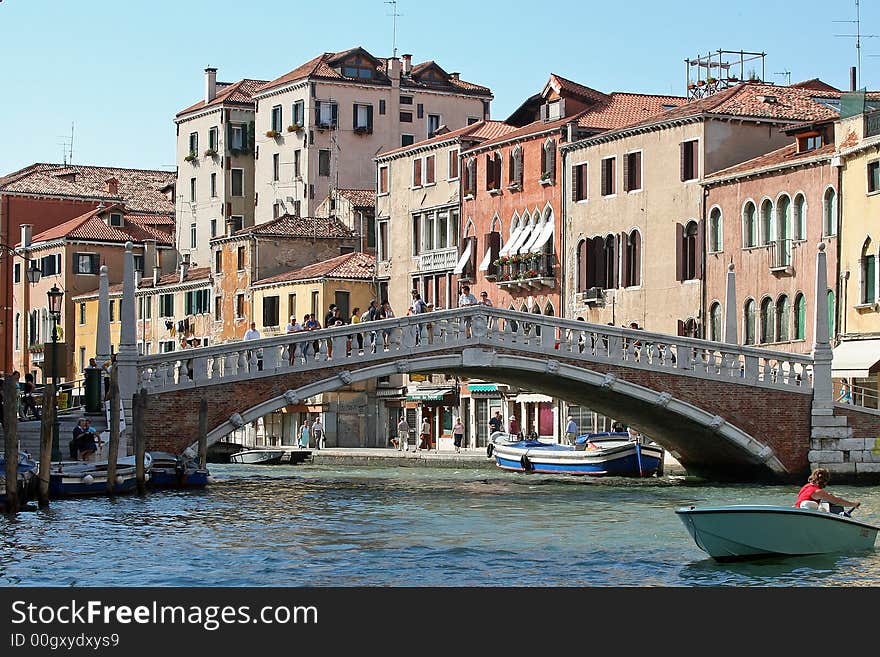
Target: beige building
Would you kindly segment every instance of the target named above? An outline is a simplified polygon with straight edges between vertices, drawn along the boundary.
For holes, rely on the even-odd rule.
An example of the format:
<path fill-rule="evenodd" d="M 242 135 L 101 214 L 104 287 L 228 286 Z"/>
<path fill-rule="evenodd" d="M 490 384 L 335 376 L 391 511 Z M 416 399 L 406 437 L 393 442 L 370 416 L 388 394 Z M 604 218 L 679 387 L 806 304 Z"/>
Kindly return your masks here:
<path fill-rule="evenodd" d="M 702 180 L 707 175 L 786 145 L 791 140 L 782 131 L 788 124 L 836 117 L 836 111 L 818 101 L 819 92 L 804 88 L 745 83 L 670 110 L 650 119 L 563 146 L 566 186 L 563 252 L 566 256 L 564 283 L 564 315 L 601 323 L 639 327 L 660 332 L 702 336 L 706 313 L 702 291 L 705 257 L 705 236 Z"/>
<path fill-rule="evenodd" d="M 176 214 L 177 224 L 176 243 L 181 254 L 190 256 L 192 266 L 205 267 L 210 265 L 210 239 L 224 234 L 226 221 L 232 219 L 237 229 L 254 225 L 254 164 L 255 124 L 253 91 L 265 81 L 244 79 L 234 83 L 216 82 L 216 69 L 208 67 L 205 71 L 205 91 L 203 100 L 179 112 L 174 119 L 177 129 L 176 150 L 177 176 Z"/>
<path fill-rule="evenodd" d="M 256 221 L 261 223 L 286 213 L 312 215 L 331 189 L 373 189 L 375 182 L 374 158 L 377 153 L 423 140 L 433 135 L 441 126 L 456 129 L 488 117 L 492 95 L 488 88 L 461 80 L 458 73 L 448 73 L 432 60 L 413 66 L 411 56 L 376 58 L 361 47 L 340 52 L 322 54 L 280 77 L 261 86 L 254 94 L 256 106 L 255 150 L 258 154 L 256 162 Z"/>
<path fill-rule="evenodd" d="M 315 210 L 315 217 L 335 217 L 358 235 L 358 241 L 357 250 L 375 255 L 376 247 L 376 229 L 375 218 L 376 192 L 372 189 L 334 189 Z"/>

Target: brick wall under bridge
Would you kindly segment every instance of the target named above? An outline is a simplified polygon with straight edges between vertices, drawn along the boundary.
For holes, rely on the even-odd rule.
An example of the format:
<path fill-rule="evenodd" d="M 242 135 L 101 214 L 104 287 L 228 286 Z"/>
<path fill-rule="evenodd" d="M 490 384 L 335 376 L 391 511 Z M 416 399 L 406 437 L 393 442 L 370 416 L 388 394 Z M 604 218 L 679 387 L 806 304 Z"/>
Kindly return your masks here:
<path fill-rule="evenodd" d="M 199 400 L 204 396 L 208 401 L 209 443 L 217 441 L 242 422 L 249 422 L 287 404 L 361 380 L 402 372 L 446 372 L 521 386 L 589 407 L 636 427 L 672 451 L 691 474 L 729 480 L 801 480 L 809 468 L 812 393 L 808 388 L 785 390 L 754 386 L 738 379 L 713 380 L 680 370 L 662 371 L 597 362 L 589 363 L 574 357 L 543 358 L 526 348 L 486 348 L 466 346 L 405 358 L 396 353 L 360 364 L 349 359 L 320 368 L 271 374 L 256 371 L 252 378 L 150 393 L 144 424 L 148 449 L 179 451 L 196 441 Z"/>

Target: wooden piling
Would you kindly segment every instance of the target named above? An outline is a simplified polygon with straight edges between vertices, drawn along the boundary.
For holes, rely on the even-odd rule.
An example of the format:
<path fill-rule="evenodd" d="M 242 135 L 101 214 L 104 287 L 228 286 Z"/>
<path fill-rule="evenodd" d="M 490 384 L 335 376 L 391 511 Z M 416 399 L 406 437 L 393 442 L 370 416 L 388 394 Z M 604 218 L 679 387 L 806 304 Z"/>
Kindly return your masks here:
<path fill-rule="evenodd" d="M 202 468 L 206 467 L 207 449 L 208 417 L 208 402 L 206 397 L 202 397 L 200 401 L 199 412 L 198 437 L 198 452 L 199 464 Z"/>
<path fill-rule="evenodd" d="M 108 454 L 107 477 L 107 493 L 112 496 L 115 492 L 117 464 L 119 448 L 120 434 L 120 412 L 118 378 L 118 367 L 114 364 L 111 369 L 110 380 L 110 397 L 109 401 L 110 405 L 110 433 Z"/>
<path fill-rule="evenodd" d="M 144 409 L 146 398 L 146 391 L 142 389 L 141 391 L 134 394 L 132 404 L 133 426 L 133 437 L 135 453 L 136 477 L 138 494 L 143 495 L 146 490 L 145 455 L 145 440 L 143 423 L 144 419 Z"/>
<path fill-rule="evenodd" d="M 45 385 L 43 392 L 39 463 L 39 476 L 38 499 L 40 508 L 45 508 L 49 506 L 49 495 L 51 471 L 51 460 L 53 437 L 53 431 L 55 419 L 56 397 L 55 387 L 54 383 Z"/>
<path fill-rule="evenodd" d="M 18 419 L 17 408 L 19 391 L 15 381 L 11 375 L 7 374 L 3 380 L 5 455 L 6 462 L 5 473 L 5 493 L 6 497 L 5 508 L 6 513 L 15 513 L 19 512 L 18 483 L 18 461 L 17 427 Z"/>

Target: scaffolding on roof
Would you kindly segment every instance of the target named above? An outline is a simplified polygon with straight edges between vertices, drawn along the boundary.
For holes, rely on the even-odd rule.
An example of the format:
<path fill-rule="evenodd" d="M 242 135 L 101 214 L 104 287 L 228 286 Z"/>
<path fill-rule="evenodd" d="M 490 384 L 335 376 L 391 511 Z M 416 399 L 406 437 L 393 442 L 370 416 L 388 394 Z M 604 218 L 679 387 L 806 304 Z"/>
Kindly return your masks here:
<path fill-rule="evenodd" d="M 708 54 L 686 59 L 687 95 L 689 100 L 706 97 L 746 80 L 763 82 L 765 78 L 765 52 L 730 51 L 719 49 Z M 758 64 L 753 64 L 746 71 L 746 64 L 760 60 L 760 76 L 754 67 Z"/>

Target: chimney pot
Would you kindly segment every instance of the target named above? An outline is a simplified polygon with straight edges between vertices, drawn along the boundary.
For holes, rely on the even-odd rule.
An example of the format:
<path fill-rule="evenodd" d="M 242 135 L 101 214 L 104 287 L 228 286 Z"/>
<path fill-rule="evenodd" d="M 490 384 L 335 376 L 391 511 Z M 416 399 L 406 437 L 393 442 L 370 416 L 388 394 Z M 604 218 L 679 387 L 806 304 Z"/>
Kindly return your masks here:
<path fill-rule="evenodd" d="M 24 249 L 30 247 L 32 239 L 32 232 L 33 224 L 21 224 L 20 228 L 21 230 L 21 245 Z"/>
<path fill-rule="evenodd" d="M 216 96 L 216 75 L 217 69 L 215 68 L 209 67 L 205 69 L 205 103 L 211 102 Z"/>
<path fill-rule="evenodd" d="M 403 72 L 404 75 L 409 75 L 411 71 L 412 67 L 412 54 L 402 54 Z"/>

